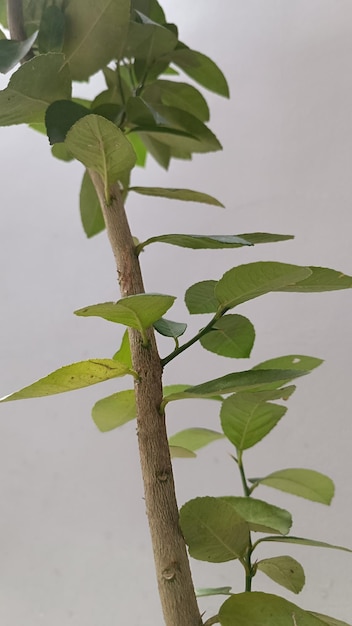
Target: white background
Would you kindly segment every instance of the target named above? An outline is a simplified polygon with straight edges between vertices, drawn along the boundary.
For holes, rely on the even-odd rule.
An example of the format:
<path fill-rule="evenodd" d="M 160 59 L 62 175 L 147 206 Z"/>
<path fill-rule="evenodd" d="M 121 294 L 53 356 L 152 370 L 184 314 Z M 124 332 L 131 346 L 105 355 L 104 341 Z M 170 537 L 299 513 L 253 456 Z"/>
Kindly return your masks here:
<path fill-rule="evenodd" d="M 146 170 L 135 172 L 134 184 L 195 188 L 213 194 L 225 203 L 226 209 L 130 196 L 128 210 L 134 234 L 140 238 L 167 232 L 222 234 L 258 231 L 292 233 L 296 240 L 243 250 L 196 252 L 156 244 L 142 255 L 147 290 L 178 295 L 171 318 L 187 321 L 188 317 L 181 295 L 189 285 L 201 279 L 218 278 L 233 265 L 260 259 L 329 266 L 352 275 L 351 239 L 352 167 L 352 6 L 350 0 L 218 0 L 214 3 L 197 0 L 164 1 L 169 20 L 178 23 L 182 40 L 218 61 L 230 82 L 231 101 L 211 95 L 212 127 L 224 146 L 224 152 L 196 157 L 192 163 L 174 162 L 167 174 L 150 161 Z M 89 415 L 93 402 L 130 384 L 124 379 L 62 396 L 2 405 L 0 412 L 0 623 L 4 626 L 71 626 L 162 625 L 143 501 L 134 423 L 105 435 L 99 433 Z M 118 347 L 122 329 L 98 319 L 82 319 L 71 315 L 77 307 L 118 298 L 113 259 L 104 233 L 88 242 L 81 228 L 77 202 L 82 169 L 79 164 L 65 164 L 52 158 L 45 138 L 22 127 L 1 129 L 1 242 L 0 395 L 6 394 L 67 363 L 91 357 L 110 357 Z M 256 326 L 257 338 L 251 360 L 235 361 L 216 357 L 197 346 L 168 367 L 166 382 L 196 383 L 283 354 L 307 354 L 327 360 L 321 368 L 299 383 L 286 417 L 270 436 L 245 456 L 248 474 L 256 477 L 284 467 L 306 467 L 328 473 L 336 483 L 337 493 L 330 508 L 265 488 L 256 495 L 290 509 L 294 515 L 293 533 L 352 547 L 351 426 L 351 292 L 338 292 L 319 295 L 272 294 L 244 305 L 239 312 L 249 316 Z M 299 597 L 285 596 L 304 607 L 351 621 L 352 557 L 345 552 L 283 546 L 262 551 L 258 556 L 290 553 L 304 564 L 308 584 Z M 174 463 L 180 504 L 197 495 L 241 494 L 229 444 L 220 442 L 201 452 L 196 460 L 179 460 Z M 188 426 L 218 427 L 217 407 L 214 403 L 182 402 L 169 410 L 169 433 Z M 243 591 L 243 575 L 237 564 L 215 565 L 194 563 L 195 586 L 231 585 L 235 591 Z M 281 589 L 259 574 L 254 588 L 281 594 Z M 218 608 L 217 598 L 201 602 L 208 617 Z M 203 317 L 190 321 L 193 331 L 203 326 Z M 172 348 L 168 343 L 161 343 L 163 355 Z"/>

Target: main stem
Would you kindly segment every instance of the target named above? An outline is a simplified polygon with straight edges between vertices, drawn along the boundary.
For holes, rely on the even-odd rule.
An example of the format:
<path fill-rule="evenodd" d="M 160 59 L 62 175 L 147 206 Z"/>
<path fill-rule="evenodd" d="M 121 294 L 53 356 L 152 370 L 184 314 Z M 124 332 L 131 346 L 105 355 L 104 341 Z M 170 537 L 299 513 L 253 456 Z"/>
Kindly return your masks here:
<path fill-rule="evenodd" d="M 137 428 L 141 468 L 144 486 L 145 502 L 153 549 L 159 592 L 166 626 L 201 626 L 202 622 L 195 595 L 185 543 L 179 525 L 179 517 L 164 415 L 159 412 L 162 399 L 162 368 L 153 331 L 148 331 L 148 347 L 143 346 L 139 332 L 130 328 L 129 334 L 133 367 L 139 375 L 139 381 L 135 383 L 137 414 Z M 90 175 L 100 201 L 111 246 L 116 262 L 121 295 L 126 296 L 145 293 L 140 265 L 135 250 L 119 187 L 116 183 L 110 188 L 111 202 L 107 205 L 104 195 L 104 187 L 101 177 L 91 170 Z"/>

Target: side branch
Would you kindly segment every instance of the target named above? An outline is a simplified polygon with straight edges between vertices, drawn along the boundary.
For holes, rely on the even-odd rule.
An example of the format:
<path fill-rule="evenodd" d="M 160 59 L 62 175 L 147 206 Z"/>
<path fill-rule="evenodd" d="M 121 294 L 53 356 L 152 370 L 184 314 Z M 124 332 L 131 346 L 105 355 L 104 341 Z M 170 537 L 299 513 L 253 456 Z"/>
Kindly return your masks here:
<path fill-rule="evenodd" d="M 27 37 L 24 24 L 23 7 L 22 0 L 7 0 L 7 13 L 8 25 L 10 33 L 11 39 L 19 41 L 24 41 Z M 33 57 L 33 53 L 29 51 L 22 61 L 26 61 Z"/>
<path fill-rule="evenodd" d="M 173 475 L 165 423 L 165 416 L 160 413 L 160 407 L 162 400 L 162 368 L 153 330 L 148 331 L 148 347 L 143 346 L 140 334 L 135 329 L 130 329 L 129 334 L 133 367 L 139 375 L 139 381 L 135 385 L 139 450 L 145 497 L 146 508 L 151 536 L 160 597 L 166 626 L 201 626 L 202 622 L 195 595 L 185 544 L 179 526 L 178 514 Z M 119 187 L 116 183 L 111 188 L 111 201 L 108 206 L 105 201 L 103 182 L 97 173 L 90 171 L 90 175 L 100 201 L 112 250 L 115 258 L 120 288 L 122 296 L 145 293 L 139 261 L 136 254 Z"/>

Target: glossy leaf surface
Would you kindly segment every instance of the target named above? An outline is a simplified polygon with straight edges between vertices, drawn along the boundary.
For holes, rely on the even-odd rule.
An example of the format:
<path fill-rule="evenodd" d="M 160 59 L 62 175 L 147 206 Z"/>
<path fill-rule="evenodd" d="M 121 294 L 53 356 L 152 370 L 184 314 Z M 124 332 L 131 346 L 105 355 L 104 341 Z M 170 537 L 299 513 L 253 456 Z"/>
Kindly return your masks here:
<path fill-rule="evenodd" d="M 189 312 L 192 314 L 196 314 L 215 313 L 219 307 L 219 302 L 215 295 L 215 287 L 218 281 L 212 280 L 207 280 L 196 283 L 187 289 L 185 296 L 185 302 Z"/>
<path fill-rule="evenodd" d="M 200 342 L 203 347 L 209 351 L 225 357 L 238 358 L 249 358 L 255 339 L 255 330 L 250 320 L 242 316 L 229 314 L 219 319 L 213 326 L 209 332 L 200 338 Z"/>
<path fill-rule="evenodd" d="M 176 322 L 162 318 L 158 319 L 153 325 L 156 331 L 160 334 L 164 336 L 171 337 L 175 339 L 183 335 L 187 328 L 187 324 L 179 322 Z"/>

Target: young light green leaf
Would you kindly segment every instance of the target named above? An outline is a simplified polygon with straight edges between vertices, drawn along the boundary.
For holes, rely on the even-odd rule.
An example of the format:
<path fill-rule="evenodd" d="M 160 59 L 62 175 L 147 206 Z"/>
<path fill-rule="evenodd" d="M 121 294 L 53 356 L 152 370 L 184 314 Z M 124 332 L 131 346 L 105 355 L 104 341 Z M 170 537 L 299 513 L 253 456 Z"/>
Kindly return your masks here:
<path fill-rule="evenodd" d="M 263 501 L 254 498 L 242 497 L 226 496 L 222 498 L 236 510 L 236 511 L 249 525 L 250 531 L 265 533 L 278 533 L 284 535 L 288 533 L 292 525 L 292 515 L 287 511 Z"/>
<path fill-rule="evenodd" d="M 95 0 L 89 3 L 84 0 L 70 0 L 65 7 L 65 22 L 66 26 L 64 46 L 65 64 L 69 66 L 72 78 L 79 81 L 86 80 L 92 75 L 105 66 L 114 58 L 118 57 L 126 39 L 130 14 L 130 0 Z"/>
<path fill-rule="evenodd" d="M 198 450 L 217 440 L 225 438 L 223 434 L 219 432 L 203 428 L 190 428 L 179 432 L 169 437 L 169 442 L 170 446 L 180 446 L 192 451 Z"/>
<path fill-rule="evenodd" d="M 313 357 L 301 355 L 287 355 L 268 360 L 258 364 L 252 369 L 297 369 L 301 371 L 311 371 L 322 364 L 324 360 Z"/>
<path fill-rule="evenodd" d="M 236 559 L 243 556 L 249 544 L 249 531 L 247 523 L 239 516 L 232 507 L 220 498 L 210 497 L 194 498 L 185 504 L 180 511 L 180 524 L 185 540 L 189 547 L 189 552 L 192 557 L 199 560 L 218 563 Z"/>
<path fill-rule="evenodd" d="M 242 451 L 251 447 L 260 441 L 272 430 L 287 411 L 287 407 L 267 402 L 258 401 L 257 399 L 251 399 L 250 394 L 234 394 L 228 398 L 223 402 L 220 414 L 222 428 L 225 435 L 237 449 Z"/>
<path fill-rule="evenodd" d="M 352 276 L 345 275 L 344 273 L 329 268 L 313 267 L 309 267 L 311 274 L 310 276 L 294 284 L 281 287 L 277 291 L 310 293 L 308 292 L 321 292 L 344 289 L 351 288 L 352 286 Z"/>
<path fill-rule="evenodd" d="M 196 386 L 190 387 L 184 391 L 190 397 L 205 397 L 217 394 L 225 394 L 234 393 L 238 391 L 260 391 L 275 388 L 283 385 L 295 378 L 306 375 L 306 372 L 302 372 L 291 370 L 249 370 L 245 371 L 232 373 Z"/>
<path fill-rule="evenodd" d="M 276 536 L 274 537 L 264 537 L 258 540 L 254 545 L 253 549 L 258 545 L 263 542 L 275 542 L 293 544 L 298 545 L 302 545 L 312 547 L 319 547 L 323 548 L 339 550 L 347 552 L 352 553 L 352 550 L 345 547 L 331 544 L 324 542 L 299 537 L 289 536 Z"/>
<path fill-rule="evenodd" d="M 225 206 L 222 203 L 212 196 L 205 193 L 186 189 L 170 188 L 148 187 L 141 187 L 135 186 L 128 189 L 130 190 L 143 195 L 160 197 L 177 200 L 197 202 L 221 207 Z"/>
<path fill-rule="evenodd" d="M 257 568 L 274 581 L 285 588 L 294 593 L 297 594 L 303 589 L 305 582 L 305 576 L 303 568 L 300 563 L 291 557 L 292 556 L 281 556 L 264 559 L 257 563 Z"/>
<path fill-rule="evenodd" d="M 238 358 L 249 358 L 255 339 L 255 330 L 250 320 L 242 316 L 228 314 L 221 318 L 216 322 L 208 333 L 201 337 L 200 342 L 203 347 L 209 351 L 225 357 Z"/>
<path fill-rule="evenodd" d="M 92 409 L 92 418 L 98 428 L 101 432 L 106 432 L 121 426 L 126 423 L 136 418 L 136 413 L 135 394 L 133 390 L 124 390 L 111 395 L 96 402 Z"/>
<path fill-rule="evenodd" d="M 217 588 L 197 588 L 196 591 L 196 596 L 198 597 L 202 597 L 218 595 L 231 595 L 231 587 L 219 587 Z"/>
<path fill-rule="evenodd" d="M 93 385 L 108 380 L 128 374 L 136 375 L 133 371 L 124 364 L 110 359 L 90 359 L 65 366 L 51 373 L 47 376 L 30 385 L 25 387 L 18 391 L 1 398 L 0 402 L 48 396 L 73 390 Z"/>
<path fill-rule="evenodd" d="M 119 361 L 123 363 L 129 367 L 132 367 L 132 361 L 128 331 L 127 329 L 123 335 L 121 345 L 118 351 L 113 355 L 113 359 Z"/>
<path fill-rule="evenodd" d="M 273 243 L 285 241 L 289 240 L 294 239 L 294 236 L 292 235 L 274 234 L 270 233 L 254 232 L 256 233 L 251 233 L 241 234 L 237 236 L 244 238 L 254 245 L 264 243 Z"/>
<path fill-rule="evenodd" d="M 223 74 L 216 64 L 208 57 L 197 51 L 191 49 L 180 43 L 177 49 L 172 52 L 171 57 L 172 62 L 176 64 L 181 69 L 194 80 L 207 89 L 225 97 L 229 97 L 229 90 L 227 82 Z"/>
<path fill-rule="evenodd" d="M 45 110 L 52 101 L 71 98 L 71 83 L 68 68 L 62 68 L 64 58 L 62 54 L 51 53 L 46 55 L 39 55 L 22 65 L 11 77 L 7 88 L 0 92 L 0 126 L 24 123 L 34 123 L 43 122 Z"/>
<path fill-rule="evenodd" d="M 261 592 L 245 592 L 238 594 L 234 594 L 224 602 L 219 611 L 219 618 L 221 626 L 323 626 L 322 622 L 311 614 L 283 598 L 272 594 L 268 594 Z"/>
<path fill-rule="evenodd" d="M 209 109 L 205 99 L 200 92 L 191 85 L 185 83 L 166 80 L 158 80 L 153 83 L 148 85 L 143 91 L 143 98 L 152 104 L 159 103 L 169 106 L 178 108 L 190 113 L 203 122 L 209 121 Z"/>
<path fill-rule="evenodd" d="M 290 284 L 295 283 L 308 277 L 311 272 L 309 268 L 275 262 L 256 262 L 235 267 L 226 272 L 218 282 L 215 288 L 215 295 L 225 310 L 230 309 L 242 303 L 265 294 L 279 289 Z"/>
<path fill-rule="evenodd" d="M 345 622 L 329 616 L 314 612 L 309 611 L 309 614 L 319 619 L 324 623 L 322 624 L 326 624 L 329 626 L 350 626 L 352 625 Z"/>
<path fill-rule="evenodd" d="M 215 313 L 221 305 L 215 295 L 215 287 L 218 281 L 212 280 L 207 280 L 196 283 L 187 289 L 185 296 L 185 302 L 190 314 L 196 314 Z"/>
<path fill-rule="evenodd" d="M 54 5 L 52 6 L 46 6 L 42 14 L 39 31 L 38 40 L 38 46 L 40 54 L 52 52 L 61 52 L 64 43 L 65 21 L 64 14 L 60 7 Z"/>
<path fill-rule="evenodd" d="M 97 316 L 112 322 L 123 324 L 136 329 L 142 331 L 153 325 L 173 304 L 175 297 L 161 294 L 140 294 L 123 298 L 115 303 L 111 302 L 88 306 L 74 312 L 76 315 L 86 317 L 93 316 Z"/>
<path fill-rule="evenodd" d="M 194 458 L 197 456 L 193 451 L 181 446 L 173 445 L 170 444 L 170 454 L 171 458 Z"/>
<path fill-rule="evenodd" d="M 153 325 L 156 331 L 160 334 L 164 336 L 171 337 L 175 339 L 183 335 L 187 328 L 187 324 L 185 323 L 176 322 L 169 320 L 165 318 L 161 318 L 156 321 Z"/>
<path fill-rule="evenodd" d="M 137 133 L 129 133 L 126 137 L 130 142 L 136 154 L 137 159 L 136 161 L 136 165 L 141 167 L 145 167 L 147 158 L 147 152 L 146 148 L 141 139 Z"/>
<path fill-rule="evenodd" d="M 35 31 L 30 37 L 23 41 L 8 40 L 8 39 L 0 37 L 0 72 L 5 74 L 18 64 L 23 57 L 27 54 L 32 47 L 38 35 L 38 31 Z"/>
<path fill-rule="evenodd" d="M 87 170 L 83 177 L 81 186 L 79 199 L 80 203 L 80 212 L 83 228 L 88 238 L 92 237 L 105 229 L 105 223 L 100 204 L 93 184 Z"/>
<path fill-rule="evenodd" d="M 60 143 L 65 141 L 67 134 L 71 127 L 80 119 L 91 114 L 89 108 L 71 100 L 60 100 L 51 104 L 46 111 L 45 118 L 46 129 L 50 144 Z"/>
<path fill-rule="evenodd" d="M 66 136 L 65 145 L 75 158 L 82 162 L 87 168 L 99 173 L 104 183 L 105 195 L 106 200 L 110 201 L 108 187 L 113 183 L 116 182 L 120 174 L 126 170 L 130 170 L 135 165 L 136 157 L 131 144 L 126 138 L 121 130 L 116 127 L 113 123 L 106 119 L 96 115 L 92 114 L 84 117 L 74 124 Z"/>
<path fill-rule="evenodd" d="M 250 480 L 253 482 L 271 487 L 288 493 L 314 501 L 329 505 L 334 495 L 334 482 L 327 476 L 318 472 L 309 469 L 291 468 L 274 472 L 264 478 Z"/>

